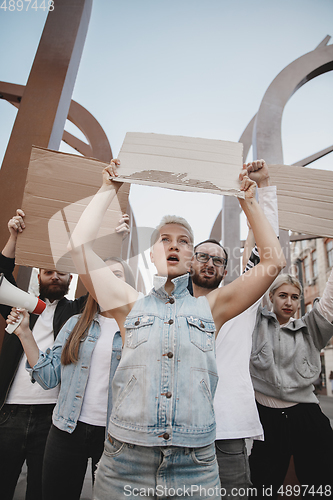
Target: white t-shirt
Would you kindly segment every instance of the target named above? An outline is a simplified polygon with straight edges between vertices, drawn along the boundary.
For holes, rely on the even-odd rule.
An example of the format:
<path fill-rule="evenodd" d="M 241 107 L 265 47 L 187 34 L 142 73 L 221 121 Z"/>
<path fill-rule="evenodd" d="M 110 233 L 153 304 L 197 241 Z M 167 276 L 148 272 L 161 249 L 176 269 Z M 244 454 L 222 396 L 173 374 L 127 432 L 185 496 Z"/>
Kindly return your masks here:
<path fill-rule="evenodd" d="M 117 322 L 113 319 L 98 315 L 98 319 L 101 328 L 101 332 L 92 354 L 89 374 L 84 396 L 80 415 L 78 420 L 93 425 L 106 427 L 108 393 L 109 385 L 109 376 L 113 341 L 114 335 L 119 329 Z"/>
<path fill-rule="evenodd" d="M 252 345 L 252 334 L 255 324 L 256 314 L 259 301 L 244 312 L 224 324 L 219 333 L 216 340 L 216 355 L 219 378 L 214 400 L 214 407 L 216 419 L 216 439 L 233 439 L 244 438 L 263 439 L 263 431 L 256 406 L 253 388 L 249 370 L 249 362 Z"/>
<path fill-rule="evenodd" d="M 255 324 L 257 310 L 260 300 L 241 314 L 227 322 L 223 325 L 216 339 L 216 355 L 219 378 L 214 400 L 214 406 L 216 421 L 216 440 L 229 439 L 250 438 L 263 440 L 263 430 L 259 417 L 255 401 L 255 397 L 249 369 L 249 363 L 252 346 L 252 335 Z M 258 189 L 259 203 L 277 235 L 279 230 L 277 205 L 276 186 L 270 186 Z"/>
<path fill-rule="evenodd" d="M 6 402 L 8 404 L 52 404 L 57 402 L 59 391 L 59 386 L 48 390 L 43 389 L 37 382 L 33 383 L 31 381 L 30 374 L 25 370 L 27 358 L 24 353 L 19 364 L 18 369 L 8 395 Z M 53 319 L 55 311 L 58 301 L 51 302 L 46 298 L 46 307 L 42 313 L 38 318 L 33 328 L 32 332 L 39 349 L 44 352 L 48 347 L 52 346 L 54 342 Z"/>

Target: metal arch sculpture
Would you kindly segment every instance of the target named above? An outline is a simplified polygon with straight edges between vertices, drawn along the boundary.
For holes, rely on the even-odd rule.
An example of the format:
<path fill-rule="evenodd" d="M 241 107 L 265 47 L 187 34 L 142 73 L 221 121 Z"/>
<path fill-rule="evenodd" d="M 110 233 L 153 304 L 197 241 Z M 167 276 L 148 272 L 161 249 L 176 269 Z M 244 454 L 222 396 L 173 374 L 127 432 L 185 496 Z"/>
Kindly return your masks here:
<path fill-rule="evenodd" d="M 55 9 L 48 14 L 35 57 L 14 124 L 0 171 L 0 182 L 5 188 L 0 199 L 0 221 L 3 228 L 14 212 L 21 205 L 32 144 L 56 150 L 59 147 L 68 113 L 75 81 L 88 28 L 92 5 L 92 0 L 57 0 Z M 6 236 L 5 232 L 0 238 L 0 243 L 4 244 Z"/>
<path fill-rule="evenodd" d="M 281 133 L 282 117 L 283 111 L 288 101 L 294 93 L 306 83 L 316 77 L 329 71 L 333 71 L 333 45 L 326 46 L 331 37 L 327 36 L 314 50 L 302 56 L 294 61 L 281 71 L 268 88 L 263 98 L 258 111 L 254 125 L 252 142 L 254 159 L 265 158 L 268 163 L 275 164 L 283 164 L 283 153 Z"/>
<path fill-rule="evenodd" d="M 280 72 L 267 89 L 260 105 L 258 113 L 252 118 L 240 137 L 239 142 L 243 143 L 245 160 L 252 144 L 254 159 L 263 158 L 270 164 L 283 164 L 283 154 L 281 132 L 283 110 L 293 94 L 307 82 L 320 75 L 333 70 L 333 45 L 327 45 L 331 37 L 327 35 L 322 42 L 312 51 L 295 60 Z M 240 211 L 234 200 L 228 200 L 224 204 L 223 209 L 218 215 L 212 229 L 211 236 L 220 239 L 223 231 L 223 243 L 228 248 L 240 248 L 240 239 L 236 235 L 239 230 L 239 225 L 235 228 L 235 217 L 230 225 L 229 217 L 231 212 Z M 332 145 L 322 150 L 293 164 L 295 165 L 305 166 L 333 151 Z M 238 267 L 234 262 L 228 282 L 238 276 Z M 288 232 L 282 230 L 282 240 L 283 246 L 287 247 L 289 239 Z M 222 218 L 222 230 L 219 222 Z"/>
<path fill-rule="evenodd" d="M 112 153 L 110 144 L 106 135 L 102 127 L 92 114 L 77 102 L 72 100 L 69 110 L 68 116 L 68 120 L 78 127 L 87 139 L 89 144 L 85 143 L 66 131 L 64 131 L 63 137 L 63 141 L 84 155 L 93 157 L 108 163 L 112 160 Z"/>
<path fill-rule="evenodd" d="M 63 133 L 64 125 L 68 114 L 72 93 L 88 27 L 92 6 L 92 0 L 57 0 L 55 9 L 48 14 L 24 94 L 22 98 L 0 170 L 0 184 L 2 189 L 0 199 L 0 225 L 4 228 L 9 219 L 22 202 L 23 195 L 32 144 L 53 149 L 58 149 Z M 30 279 L 30 269 L 20 267 L 17 278 L 17 282 L 22 289 L 27 290 Z M 1 249 L 7 238 L 7 234 L 3 231 L 0 236 Z M 0 345 L 3 339 L 0 331 Z"/>
<path fill-rule="evenodd" d="M 104 131 L 96 119 L 84 108 L 71 98 L 89 23 L 93 0 L 57 0 L 56 9 L 48 14 L 27 84 L 23 86 L 0 81 L 0 97 L 14 105 L 18 111 L 0 172 L 0 184 L 6 187 L 0 198 L 0 220 L 2 227 L 21 204 L 32 145 L 34 145 L 57 150 L 62 140 L 85 156 L 93 157 L 107 163 L 112 159 L 111 146 Z M 87 138 L 86 143 L 63 129 L 67 119 L 75 124 Z M 17 280 L 21 288 L 27 289 L 30 278 L 30 270 L 20 266 Z M 133 253 L 133 249 L 129 247 L 126 254 Z M 2 236 L 5 242 L 6 235 L 4 232 Z M 135 226 L 135 220 L 132 214 L 133 225 Z M 137 280 L 142 280 L 140 274 Z"/>
<path fill-rule="evenodd" d="M 103 129 L 99 123 L 90 112 L 74 100 L 71 100 L 67 119 L 75 125 L 84 135 L 88 142 L 85 142 L 76 137 L 65 130 L 63 132 L 62 140 L 84 156 L 98 159 L 106 163 L 110 162 L 112 158 L 112 150 L 108 139 Z M 0 82 L 0 92 L 1 98 L 5 100 L 18 109 L 26 86 L 4 82 Z M 123 257 L 127 259 L 131 258 L 133 267 L 138 263 L 138 254 L 137 250 L 138 246 L 132 234 L 132 238 L 128 241 L 124 242 Z M 132 233 L 136 234 L 137 230 L 136 220 L 130 206 L 129 208 L 131 219 Z M 145 291 L 145 287 L 141 273 L 137 271 L 138 286 L 140 290 Z"/>
<path fill-rule="evenodd" d="M 71 100 L 67 118 L 71 122 L 83 133 L 87 140 L 87 144 L 65 130 L 63 133 L 62 140 L 84 156 L 96 158 L 104 162 L 110 162 L 112 158 L 112 153 L 110 144 L 106 135 L 103 129 L 99 123 L 90 112 L 74 100 Z M 0 94 L 2 98 L 10 103 L 18 109 L 26 86 L 4 82 L 0 82 Z"/>

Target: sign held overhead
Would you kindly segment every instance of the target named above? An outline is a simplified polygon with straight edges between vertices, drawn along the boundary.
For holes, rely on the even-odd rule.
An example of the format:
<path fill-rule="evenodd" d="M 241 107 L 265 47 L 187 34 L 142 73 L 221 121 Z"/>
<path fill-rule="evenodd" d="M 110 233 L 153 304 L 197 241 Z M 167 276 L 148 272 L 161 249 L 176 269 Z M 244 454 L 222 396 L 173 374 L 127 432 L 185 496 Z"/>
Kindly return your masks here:
<path fill-rule="evenodd" d="M 207 192 L 215 194 L 230 195 L 244 198 L 244 194 L 239 188 L 240 184 L 238 179 L 243 163 L 243 145 L 237 142 L 146 133 L 127 132 L 126 136 L 118 156 L 121 162 L 120 174 L 114 181 L 133 183 L 185 191 Z"/>

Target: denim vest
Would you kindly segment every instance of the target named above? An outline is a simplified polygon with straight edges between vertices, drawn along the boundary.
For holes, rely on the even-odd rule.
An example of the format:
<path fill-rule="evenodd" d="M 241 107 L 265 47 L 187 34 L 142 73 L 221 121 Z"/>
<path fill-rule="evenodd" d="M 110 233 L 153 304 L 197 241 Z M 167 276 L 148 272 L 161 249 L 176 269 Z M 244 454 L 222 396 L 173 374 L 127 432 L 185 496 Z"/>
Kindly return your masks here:
<path fill-rule="evenodd" d="M 172 279 L 175 288 L 169 297 L 164 288 L 166 278 L 155 276 L 154 287 L 150 293 L 137 301 L 125 321 L 126 335 L 121 359 L 114 377 L 112 386 L 113 396 L 113 407 L 108 429 L 110 434 L 121 441 L 147 446 L 175 446 L 198 447 L 208 445 L 215 440 L 215 419 L 213 401 L 218 379 L 215 355 L 215 327 L 207 297 L 193 298 L 187 290 L 188 274 Z"/>
<path fill-rule="evenodd" d="M 49 389 L 55 387 L 61 382 L 60 390 L 57 403 L 54 409 L 52 420 L 54 425 L 61 430 L 72 433 L 76 427 L 78 419 L 80 415 L 84 394 L 89 374 L 89 370 L 92 354 L 100 334 L 100 327 L 97 317 L 92 323 L 85 338 L 81 342 L 79 357 L 78 362 L 69 364 L 65 366 L 61 364 L 61 355 L 63 347 L 75 325 L 79 318 L 79 315 L 75 315 L 68 320 L 63 327 L 58 335 L 52 348 L 47 349 L 45 353 L 40 351 L 38 361 L 32 369 L 27 361 L 26 368 L 30 373 L 32 382 L 37 382 L 45 389 Z M 113 338 L 110 371 L 107 416 L 109 418 L 111 411 L 111 382 L 121 357 L 122 340 L 119 332 L 116 332 Z"/>

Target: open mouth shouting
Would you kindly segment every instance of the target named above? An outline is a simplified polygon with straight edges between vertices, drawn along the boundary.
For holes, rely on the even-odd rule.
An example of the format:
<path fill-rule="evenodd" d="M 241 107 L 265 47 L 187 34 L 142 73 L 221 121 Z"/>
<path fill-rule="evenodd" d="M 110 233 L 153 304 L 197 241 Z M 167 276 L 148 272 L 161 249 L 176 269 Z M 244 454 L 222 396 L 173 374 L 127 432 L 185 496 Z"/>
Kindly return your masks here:
<path fill-rule="evenodd" d="M 170 263 L 177 263 L 179 262 L 179 258 L 177 254 L 173 253 L 168 256 L 167 261 Z"/>

